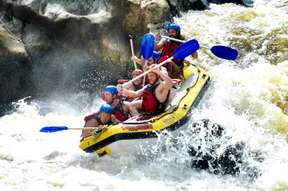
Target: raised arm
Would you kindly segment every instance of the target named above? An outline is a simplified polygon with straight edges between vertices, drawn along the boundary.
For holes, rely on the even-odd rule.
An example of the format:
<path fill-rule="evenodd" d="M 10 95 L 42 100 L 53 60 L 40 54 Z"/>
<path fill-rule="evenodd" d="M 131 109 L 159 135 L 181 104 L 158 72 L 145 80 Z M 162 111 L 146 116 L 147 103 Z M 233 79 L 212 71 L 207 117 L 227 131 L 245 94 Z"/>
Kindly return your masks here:
<path fill-rule="evenodd" d="M 156 42 L 154 48 L 156 51 L 160 51 L 163 47 L 166 42 L 166 40 L 165 39 L 161 39 L 157 44 Z"/>
<path fill-rule="evenodd" d="M 144 60 L 139 58 L 136 56 L 132 56 L 131 59 L 141 66 L 143 67 L 144 63 Z"/>
<path fill-rule="evenodd" d="M 173 85 L 173 80 L 169 77 L 168 73 L 164 71 L 159 69 L 158 67 L 157 69 L 153 69 L 153 71 L 159 75 L 159 76 L 163 81 L 163 86 L 168 89 L 170 89 Z"/>
<path fill-rule="evenodd" d="M 155 39 L 155 44 L 154 48 L 156 51 L 160 51 L 163 47 L 166 41 L 166 39 L 162 38 L 161 39 L 161 34 L 158 32 L 157 31 L 154 35 Z"/>
<path fill-rule="evenodd" d="M 142 94 L 145 88 L 145 86 L 141 89 L 137 91 L 130 90 L 125 87 L 126 86 L 120 85 L 118 86 L 120 93 L 121 91 L 123 95 L 126 96 L 134 98 L 140 97 Z"/>

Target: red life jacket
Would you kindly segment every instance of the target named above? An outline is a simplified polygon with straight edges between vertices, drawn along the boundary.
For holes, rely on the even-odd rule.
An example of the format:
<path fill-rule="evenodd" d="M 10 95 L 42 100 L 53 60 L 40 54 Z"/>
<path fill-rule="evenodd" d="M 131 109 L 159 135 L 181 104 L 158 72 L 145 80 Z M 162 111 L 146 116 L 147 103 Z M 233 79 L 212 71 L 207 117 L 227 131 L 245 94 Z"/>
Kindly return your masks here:
<path fill-rule="evenodd" d="M 167 56 L 167 58 L 171 57 L 175 51 L 182 43 L 173 41 L 172 40 L 167 42 L 163 45 L 161 57 Z M 177 64 L 175 65 L 182 66 L 183 64 L 183 60 L 177 60 L 177 61 L 173 59 L 173 61 Z M 178 39 L 184 40 L 183 36 Z"/>
<path fill-rule="evenodd" d="M 180 46 L 181 44 L 181 43 L 173 41 L 168 41 L 170 42 L 167 42 L 163 45 L 161 57 L 166 56 L 170 57 L 173 56 L 174 51 L 175 53 L 176 48 Z"/>
<path fill-rule="evenodd" d="M 117 119 L 122 122 L 123 121 L 127 120 L 129 117 L 129 115 L 123 111 L 123 101 L 121 98 L 118 103 L 113 109 L 113 114 L 115 117 Z"/>
<path fill-rule="evenodd" d="M 169 97 L 170 91 L 169 92 L 166 99 L 163 103 L 159 102 L 155 94 L 155 91 L 159 83 L 156 83 L 152 85 L 148 85 L 144 92 L 142 94 L 143 101 L 142 102 L 142 108 L 144 111 L 145 112 L 153 114 L 155 114 L 163 112 L 165 109 L 165 107 Z"/>

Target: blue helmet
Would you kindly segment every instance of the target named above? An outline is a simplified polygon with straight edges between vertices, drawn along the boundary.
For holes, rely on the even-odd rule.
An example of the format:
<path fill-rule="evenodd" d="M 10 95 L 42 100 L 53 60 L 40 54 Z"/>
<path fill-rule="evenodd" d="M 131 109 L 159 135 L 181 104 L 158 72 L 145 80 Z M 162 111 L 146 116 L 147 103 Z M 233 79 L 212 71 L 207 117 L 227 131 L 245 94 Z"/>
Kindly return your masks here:
<path fill-rule="evenodd" d="M 152 58 L 157 61 L 158 60 L 159 60 L 161 56 L 161 52 L 153 51 Z"/>
<path fill-rule="evenodd" d="M 113 95 L 117 95 L 118 93 L 117 87 L 113 85 L 109 85 L 105 87 L 103 91 L 111 93 Z"/>
<path fill-rule="evenodd" d="M 170 23 L 167 27 L 168 32 L 170 29 L 174 29 L 179 35 L 181 31 L 180 25 L 179 25 L 175 23 Z"/>
<path fill-rule="evenodd" d="M 104 103 L 106 104 L 101 105 L 100 110 L 98 111 L 106 113 L 111 115 L 113 113 L 113 109 L 111 105 Z"/>

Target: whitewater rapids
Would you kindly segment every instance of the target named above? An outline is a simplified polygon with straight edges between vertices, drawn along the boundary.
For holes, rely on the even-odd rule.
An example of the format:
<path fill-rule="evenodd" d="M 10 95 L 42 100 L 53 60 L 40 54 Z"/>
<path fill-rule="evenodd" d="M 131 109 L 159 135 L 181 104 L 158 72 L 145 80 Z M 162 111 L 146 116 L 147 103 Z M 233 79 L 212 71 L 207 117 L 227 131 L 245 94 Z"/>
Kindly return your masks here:
<path fill-rule="evenodd" d="M 180 18 L 175 18 L 176 22 L 182 25 L 184 35 L 198 39 L 200 44 L 210 47 L 216 44 L 222 44 L 234 47 L 241 53 L 237 62 L 225 61 L 213 57 L 207 49 L 202 48 L 199 52 L 199 60 L 193 62 L 206 68 L 211 76 L 212 81 L 199 106 L 192 113 L 190 123 L 202 119 L 210 119 L 224 127 L 234 142 L 241 141 L 245 142 L 250 149 L 260 151 L 263 158 L 262 162 L 256 164 L 261 173 L 254 181 L 239 177 L 215 175 L 206 171 L 200 171 L 190 168 L 189 159 L 185 150 L 167 150 L 154 156 L 148 156 L 145 152 L 127 156 L 110 157 L 100 158 L 93 154 L 86 154 L 78 148 L 80 131 L 66 131 L 48 134 L 39 133 L 39 129 L 44 126 L 55 125 L 65 125 L 69 127 L 83 127 L 83 117 L 94 110 L 101 100 L 96 98 L 91 106 L 85 105 L 85 101 L 75 104 L 74 100 L 86 99 L 86 95 L 72 95 L 70 99 L 33 100 L 29 103 L 23 100 L 13 103 L 16 109 L 0 118 L 0 190 L 10 191 L 19 190 L 23 191 L 32 190 L 82 190 L 113 190 L 117 191 L 176 190 L 207 190 L 211 191 L 222 190 L 261 190 L 288 191 L 288 137 L 288 29 L 287 15 L 288 11 L 288 3 L 284 0 L 255 0 L 254 8 L 247 8 L 234 4 L 210 5 L 211 9 L 203 11 L 191 11 L 185 14 Z M 160 137 L 159 144 L 165 144 L 165 138 Z"/>

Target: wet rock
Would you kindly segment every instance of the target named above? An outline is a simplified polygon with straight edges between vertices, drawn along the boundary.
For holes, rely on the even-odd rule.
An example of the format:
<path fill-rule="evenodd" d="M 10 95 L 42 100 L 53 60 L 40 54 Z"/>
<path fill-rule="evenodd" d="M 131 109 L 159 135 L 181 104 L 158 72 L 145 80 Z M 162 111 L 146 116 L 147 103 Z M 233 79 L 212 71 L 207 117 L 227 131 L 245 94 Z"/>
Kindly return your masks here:
<path fill-rule="evenodd" d="M 188 152 L 191 157 L 191 167 L 196 169 L 203 170 L 207 170 L 215 174 L 220 174 L 224 175 L 228 174 L 233 175 L 240 175 L 241 173 L 245 175 L 250 179 L 256 178 L 260 173 L 259 169 L 256 168 L 256 166 L 252 166 L 248 161 L 253 160 L 260 162 L 264 161 L 259 152 L 255 155 L 256 152 L 249 151 L 244 142 L 231 143 L 228 141 L 232 138 L 226 135 L 223 127 L 207 119 L 194 122 L 191 129 L 190 128 L 192 139 L 189 148 Z"/>
<path fill-rule="evenodd" d="M 7 30 L 0 24 L 0 82 L 1 80 L 0 87 L 0 103 L 11 101 L 26 95 L 27 97 L 27 90 L 26 90 L 29 86 L 29 77 L 30 65 L 27 52 L 22 42 L 14 35 Z"/>
<path fill-rule="evenodd" d="M 112 46 L 107 46 L 107 39 L 114 40 L 113 44 L 119 40 L 125 40 L 124 44 L 117 45 L 121 49 L 128 50 L 129 47 L 127 41 L 128 34 L 131 34 L 139 40 L 143 34 L 149 31 L 148 24 L 154 24 L 161 23 L 171 18 L 168 5 L 166 0 L 147 0 L 149 1 L 129 0 L 121 1 L 115 0 L 103 1 L 94 0 L 87 2 L 67 0 L 43 0 L 35 0 L 31 1 L 17 1 L 17 4 L 5 3 L 10 5 L 6 9 L 8 13 L 25 23 L 32 24 L 39 27 L 43 27 L 49 30 L 60 28 L 65 30 L 64 22 L 75 26 L 69 27 L 70 31 L 64 31 L 65 34 L 76 33 L 83 31 L 89 41 L 92 35 L 102 34 L 98 38 L 104 36 L 104 40 L 99 42 L 103 44 L 102 48 L 111 49 L 114 53 L 116 48 Z M 98 31 L 97 33 L 87 34 L 87 28 Z M 124 52 L 121 52 L 122 57 L 127 56 Z M 112 35 L 114 38 L 110 39 Z M 110 51 L 103 51 L 106 53 Z M 128 57 L 126 57 L 126 62 Z"/>
<path fill-rule="evenodd" d="M 147 32 L 149 31 L 149 25 L 155 25 L 163 23 L 163 22 L 171 19 L 170 9 L 168 3 L 164 0 L 160 0 L 158 1 L 154 0 L 144 1 L 134 0 L 129 9 L 128 14 L 125 14 L 124 18 L 123 23 L 124 28 L 129 31 L 133 31 L 135 32 L 131 34 L 135 34 L 139 36 L 142 36 L 144 31 Z"/>
<path fill-rule="evenodd" d="M 208 8 L 209 7 L 209 3 L 208 0 L 166 0 L 170 3 L 169 4 L 177 8 L 179 14 L 180 11 L 197 10 L 203 10 Z"/>
<path fill-rule="evenodd" d="M 14 1 L 4 1 L 0 0 L 1 6 L 0 11 L 3 11 L 6 25 L 22 39 L 33 64 L 31 76 L 35 84 L 35 90 L 39 96 L 49 95 L 52 92 L 74 92 L 80 89 L 95 92 L 95 88 L 107 83 L 114 81 L 118 78 L 122 78 L 128 69 L 134 67 L 130 62 L 131 56 L 128 35 L 134 36 L 136 54 L 139 47 L 141 35 L 149 31 L 149 24 L 154 24 L 161 23 L 169 18 L 170 13 L 168 4 L 165 0 L 157 1 L 145 1 L 141 2 L 128 0 L 122 1 L 115 0 L 101 1 L 96 0 L 92 1 L 52 0 Z"/>
<path fill-rule="evenodd" d="M 25 49 L 24 44 L 14 35 L 8 32 L 4 27 L 0 25 L 0 66 L 4 66 L 7 63 L 14 60 L 22 60 L 27 58 L 27 53 Z"/>

